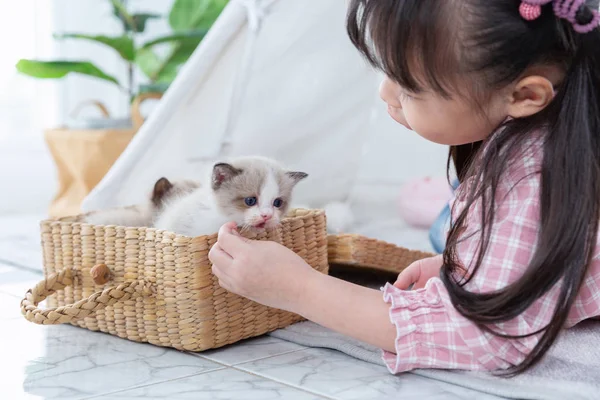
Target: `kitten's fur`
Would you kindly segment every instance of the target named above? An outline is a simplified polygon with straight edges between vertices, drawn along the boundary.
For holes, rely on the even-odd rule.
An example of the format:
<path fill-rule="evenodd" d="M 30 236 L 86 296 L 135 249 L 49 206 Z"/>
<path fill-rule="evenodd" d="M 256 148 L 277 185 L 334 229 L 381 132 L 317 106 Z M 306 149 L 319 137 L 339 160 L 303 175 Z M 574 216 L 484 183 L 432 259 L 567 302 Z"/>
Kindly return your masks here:
<path fill-rule="evenodd" d="M 178 181 L 171 183 L 167 178 L 160 178 L 155 184 L 153 190 L 145 203 L 123 208 L 117 208 L 99 211 L 84 215 L 81 221 L 95 225 L 111 225 L 131 227 L 151 227 L 159 214 L 163 211 L 165 204 L 174 199 L 190 193 L 201 186 L 198 182 L 187 180 Z"/>
<path fill-rule="evenodd" d="M 285 171 L 276 161 L 263 157 L 245 157 L 235 159 L 228 163 L 218 163 L 214 165 L 210 174 L 210 185 L 205 185 L 181 196 L 171 197 L 166 201 L 162 212 L 158 215 L 154 227 L 192 237 L 216 232 L 225 222 L 234 221 L 243 229 L 260 230 L 277 226 L 288 210 L 295 185 L 308 176 L 306 173 Z M 245 202 L 247 198 L 256 198 L 256 205 L 249 205 Z"/>

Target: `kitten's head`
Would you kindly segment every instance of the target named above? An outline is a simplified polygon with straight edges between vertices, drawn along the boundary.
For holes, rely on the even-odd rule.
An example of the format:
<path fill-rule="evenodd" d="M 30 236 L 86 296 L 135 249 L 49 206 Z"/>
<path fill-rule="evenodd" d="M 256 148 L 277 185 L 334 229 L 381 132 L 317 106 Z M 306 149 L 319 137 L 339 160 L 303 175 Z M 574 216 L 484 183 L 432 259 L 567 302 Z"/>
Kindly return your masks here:
<path fill-rule="evenodd" d="M 223 214 L 240 225 L 247 229 L 260 230 L 277 226 L 288 211 L 292 196 L 292 192 L 296 184 L 308 176 L 307 173 L 287 171 L 274 161 L 266 158 L 258 157 L 244 157 L 228 163 L 218 163 L 214 165 L 212 172 L 212 187 L 217 205 Z"/>
<path fill-rule="evenodd" d="M 166 178 L 163 177 L 156 181 L 152 193 L 150 197 L 152 204 L 157 210 L 161 210 L 167 202 L 190 193 L 200 187 L 199 183 L 191 180 L 170 181 Z"/>

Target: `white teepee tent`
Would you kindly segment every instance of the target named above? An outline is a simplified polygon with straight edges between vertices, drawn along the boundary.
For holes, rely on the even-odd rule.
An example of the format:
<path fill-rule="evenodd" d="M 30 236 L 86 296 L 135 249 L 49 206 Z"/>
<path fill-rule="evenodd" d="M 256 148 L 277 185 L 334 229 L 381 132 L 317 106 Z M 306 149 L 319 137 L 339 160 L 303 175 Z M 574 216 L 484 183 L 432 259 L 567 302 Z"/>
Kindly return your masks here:
<path fill-rule="evenodd" d="M 346 201 L 357 181 L 367 139 L 372 132 L 410 136 L 388 118 L 377 92 L 381 77 L 366 64 L 348 40 L 345 29 L 346 3 L 339 0 L 231 0 L 209 33 L 197 49 L 127 149 L 102 181 L 85 200 L 83 207 L 88 210 L 139 203 L 156 179 L 162 176 L 177 178 L 198 176 L 199 171 L 222 157 L 251 154 L 258 154 L 275 158 L 292 168 L 308 172 L 311 177 L 299 185 L 296 192 L 297 203 L 319 208 L 332 201 Z M 375 178 L 395 175 L 389 171 L 394 168 L 417 170 L 415 164 L 428 165 L 432 148 L 425 158 L 413 150 L 401 155 L 393 152 L 388 157 L 374 156 Z M 419 171 L 443 173 L 443 155 L 432 166 Z"/>

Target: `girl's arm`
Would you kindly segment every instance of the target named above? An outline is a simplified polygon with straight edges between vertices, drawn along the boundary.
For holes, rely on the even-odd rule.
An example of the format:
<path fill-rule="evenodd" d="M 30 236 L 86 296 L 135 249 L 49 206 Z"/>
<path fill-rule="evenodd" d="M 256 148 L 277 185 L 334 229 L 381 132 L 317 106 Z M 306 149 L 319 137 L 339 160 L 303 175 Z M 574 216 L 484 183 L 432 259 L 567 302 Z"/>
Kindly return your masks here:
<path fill-rule="evenodd" d="M 453 307 L 441 280 L 434 278 L 429 281 L 425 288 L 413 291 L 405 291 L 388 284 L 382 292 L 357 285 L 315 272 L 303 283 L 300 295 L 289 310 L 325 327 L 378 347 L 384 350 L 383 358 L 392 374 L 420 368 L 475 370 L 491 370 L 504 369 L 521 362 L 537 342 L 537 337 L 521 339 L 504 339 L 482 331 L 479 327 L 458 313 Z M 523 324 L 523 318 L 516 318 Z"/>
<path fill-rule="evenodd" d="M 412 291 L 401 290 L 388 284 L 383 292 L 358 286 L 320 273 L 314 270 L 299 256 L 282 245 L 272 242 L 246 240 L 235 233 L 235 224 L 228 224 L 221 228 L 218 241 L 211 249 L 209 257 L 213 264 L 213 271 L 225 289 L 265 305 L 294 312 L 329 328 L 386 350 L 384 358 L 391 372 L 396 373 L 418 368 L 475 369 L 495 369 L 510 365 L 505 359 L 516 359 L 522 353 L 506 348 L 507 341 L 489 337 L 454 309 L 440 280 L 436 278 L 430 279 L 425 288 Z"/>
<path fill-rule="evenodd" d="M 380 291 L 360 286 L 316 272 L 307 275 L 301 295 L 289 310 L 328 328 L 391 352 L 395 352 L 396 327 L 390 322 L 390 306 L 384 302 Z"/>
<path fill-rule="evenodd" d="M 397 334 L 395 325 L 391 322 L 390 307 L 383 299 L 382 291 L 371 289 L 318 273 L 308 274 L 305 280 L 305 288 L 301 293 L 301 297 L 295 304 L 291 311 L 301 315 L 307 319 L 334 330 L 378 347 L 389 352 L 395 352 L 395 342 Z M 443 256 L 437 256 L 417 261 L 402 271 L 394 285 L 400 289 L 415 288 L 424 288 L 429 279 L 438 276 L 443 262 Z"/>

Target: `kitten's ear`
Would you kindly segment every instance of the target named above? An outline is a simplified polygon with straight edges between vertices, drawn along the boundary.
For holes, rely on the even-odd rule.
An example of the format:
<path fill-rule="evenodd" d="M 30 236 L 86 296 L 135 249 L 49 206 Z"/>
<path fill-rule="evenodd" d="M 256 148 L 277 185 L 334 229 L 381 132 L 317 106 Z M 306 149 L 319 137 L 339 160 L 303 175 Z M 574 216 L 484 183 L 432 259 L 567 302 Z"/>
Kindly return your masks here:
<path fill-rule="evenodd" d="M 286 172 L 286 175 L 291 178 L 294 182 L 295 183 L 297 183 L 304 179 L 308 177 L 308 174 L 303 172 L 300 172 L 295 171 L 291 172 Z"/>
<path fill-rule="evenodd" d="M 166 178 L 162 177 L 155 183 L 151 199 L 153 203 L 157 206 L 161 204 L 162 200 L 167 193 L 173 188 L 173 184 Z"/>
<path fill-rule="evenodd" d="M 212 178 L 212 186 L 213 190 L 219 189 L 222 185 L 224 183 L 228 181 L 234 177 L 242 173 L 242 170 L 234 167 L 232 165 L 225 163 L 219 163 L 214 165 L 213 169 Z"/>

